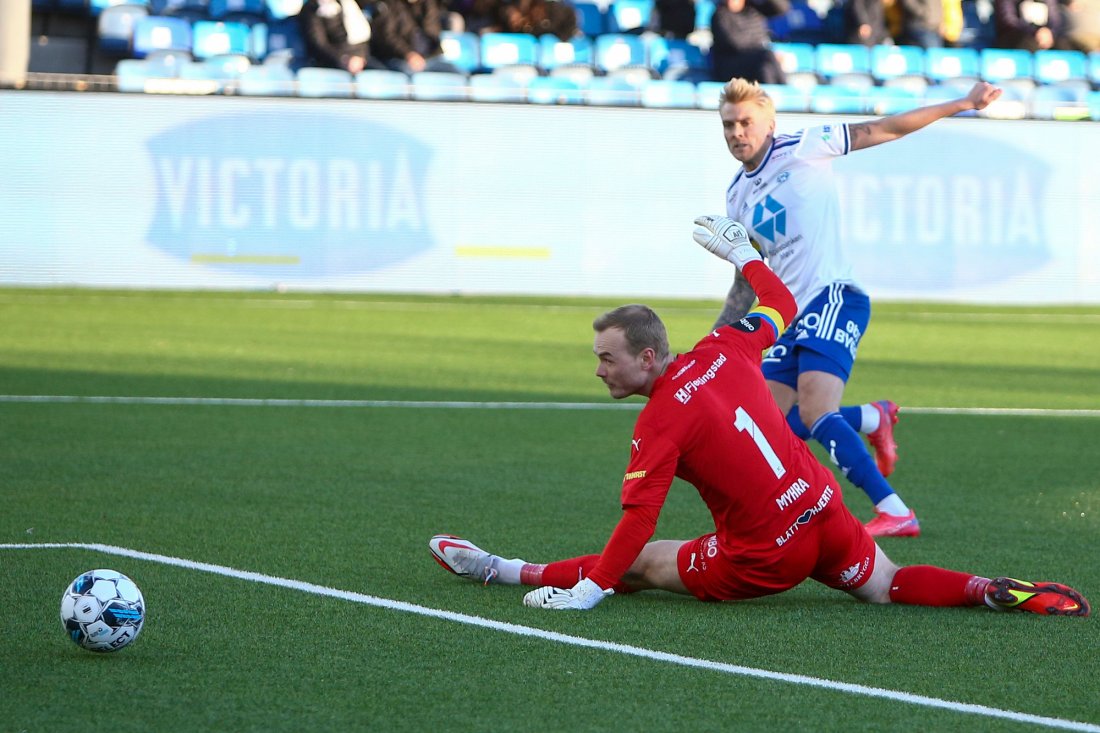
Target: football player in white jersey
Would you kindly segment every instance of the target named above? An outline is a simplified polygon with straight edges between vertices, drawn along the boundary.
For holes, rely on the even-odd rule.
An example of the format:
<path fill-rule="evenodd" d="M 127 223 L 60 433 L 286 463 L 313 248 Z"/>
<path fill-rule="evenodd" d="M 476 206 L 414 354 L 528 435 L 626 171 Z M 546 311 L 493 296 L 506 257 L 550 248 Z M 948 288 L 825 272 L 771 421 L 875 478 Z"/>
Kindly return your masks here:
<path fill-rule="evenodd" d="M 832 166 L 833 158 L 901 138 L 938 120 L 965 111 L 983 109 L 1000 96 L 1002 90 L 984 82 L 977 83 L 965 97 L 861 123 L 836 123 L 812 127 L 787 135 L 775 135 L 775 104 L 756 83 L 737 78 L 724 85 L 719 108 L 727 148 L 742 165 L 725 194 L 727 216 L 748 226 L 754 243 L 797 299 L 798 317 L 764 358 L 763 371 L 774 398 L 798 435 L 817 439 L 851 482 L 863 489 L 875 505 L 876 517 L 866 525 L 873 536 L 918 536 L 920 531 L 917 517 L 885 480 L 896 456 L 891 429 L 898 407 L 889 401 L 841 408 L 841 400 L 860 342 L 869 322 L 871 304 L 842 251 L 839 202 Z M 734 323 L 747 313 L 756 296 L 741 275 L 736 277 L 717 325 Z M 871 433 L 872 443 L 879 451 L 878 466 L 859 436 L 859 431 Z"/>

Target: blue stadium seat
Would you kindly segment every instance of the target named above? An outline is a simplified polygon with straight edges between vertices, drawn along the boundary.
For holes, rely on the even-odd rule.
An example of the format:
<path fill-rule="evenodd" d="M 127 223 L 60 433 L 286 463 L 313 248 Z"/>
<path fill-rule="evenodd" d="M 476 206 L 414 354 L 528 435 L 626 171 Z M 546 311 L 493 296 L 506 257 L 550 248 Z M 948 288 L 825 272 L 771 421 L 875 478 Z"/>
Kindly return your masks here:
<path fill-rule="evenodd" d="M 1065 81 L 1078 80 L 1088 80 L 1088 58 L 1084 52 L 1064 50 L 1039 50 L 1034 53 L 1034 77 L 1040 84 L 1052 84 Z"/>
<path fill-rule="evenodd" d="M 157 15 L 168 15 L 191 21 L 209 19 L 209 0 L 152 0 L 151 11 Z"/>
<path fill-rule="evenodd" d="M 596 74 L 593 66 L 585 64 L 568 64 L 553 68 L 549 71 L 548 76 L 558 78 L 567 79 L 575 83 L 581 88 L 586 88 Z"/>
<path fill-rule="evenodd" d="M 878 45 L 871 48 L 871 73 L 875 79 L 881 81 L 900 76 L 923 75 L 926 65 L 924 49 L 916 46 L 890 46 Z"/>
<path fill-rule="evenodd" d="M 452 72 L 439 72 L 424 71 L 414 73 L 410 80 L 413 99 L 432 101 L 468 101 L 468 81 L 466 75 Z"/>
<path fill-rule="evenodd" d="M 761 84 L 761 88 L 766 92 L 773 101 L 775 108 L 777 112 L 794 112 L 799 113 L 809 111 L 810 94 L 804 90 L 784 84 Z"/>
<path fill-rule="evenodd" d="M 701 109 L 717 110 L 720 105 L 719 100 L 725 85 L 725 82 L 715 81 L 706 81 L 696 83 L 696 90 L 697 106 Z"/>
<path fill-rule="evenodd" d="M 576 12 L 578 28 L 585 35 L 590 38 L 594 38 L 607 32 L 608 24 L 606 15 L 601 5 L 589 0 L 573 0 L 572 4 Z"/>
<path fill-rule="evenodd" d="M 1030 97 L 1030 116 L 1037 119 L 1047 119 L 1072 120 L 1089 119 L 1089 109 L 1087 103 L 1087 92 L 1080 88 L 1055 85 L 1045 85 L 1035 88 Z"/>
<path fill-rule="evenodd" d="M 367 99 L 408 99 L 411 95 L 409 87 L 409 79 L 404 73 L 392 70 L 374 69 L 366 69 L 356 74 L 356 96 Z"/>
<path fill-rule="evenodd" d="M 641 103 L 642 107 L 661 108 L 696 108 L 696 90 L 694 82 L 681 80 L 655 79 L 647 82 L 641 89 Z"/>
<path fill-rule="evenodd" d="M 94 17 L 100 16 L 102 12 L 110 8 L 121 6 L 138 6 L 145 9 L 148 15 L 151 4 L 150 0 L 88 0 L 87 5 L 88 12 Z"/>
<path fill-rule="evenodd" d="M 714 0 L 696 0 L 695 5 L 695 29 L 699 30 L 710 29 L 711 25 L 711 20 L 716 8 L 716 4 Z"/>
<path fill-rule="evenodd" d="M 452 64 L 462 72 L 469 74 L 481 67 L 480 39 L 478 35 L 470 32 L 443 31 L 440 38 L 443 58 Z"/>
<path fill-rule="evenodd" d="M 814 48 L 811 44 L 805 43 L 776 42 L 772 44 L 772 49 L 785 73 L 789 74 L 794 73 L 809 72 L 816 73 L 816 65 L 814 53 Z"/>
<path fill-rule="evenodd" d="M 539 53 L 538 66 L 547 71 L 564 65 L 575 64 L 583 64 L 590 65 L 593 61 L 593 46 L 591 40 L 586 36 L 575 36 L 567 41 L 562 41 L 555 36 L 548 34 L 542 36 L 539 40 Z"/>
<path fill-rule="evenodd" d="M 865 110 L 872 114 L 882 116 L 908 111 L 920 107 L 923 103 L 923 95 L 906 88 L 897 86 L 883 86 L 881 87 L 873 87 L 863 92 L 866 102 Z"/>
<path fill-rule="evenodd" d="M 979 52 L 972 48 L 948 48 L 929 48 L 925 50 L 926 65 L 925 74 L 932 82 L 939 82 L 947 79 L 958 78 L 978 79 L 980 71 L 980 59 Z"/>
<path fill-rule="evenodd" d="M 216 20 L 245 22 L 251 24 L 265 20 L 266 8 L 264 0 L 210 0 L 208 12 L 210 18 Z"/>
<path fill-rule="evenodd" d="M 1089 91 L 1086 96 L 1086 103 L 1090 118 L 1095 121 L 1100 121 L 1100 91 Z"/>
<path fill-rule="evenodd" d="M 309 65 L 308 53 L 295 18 L 285 19 L 256 24 L 251 27 L 250 42 L 254 57 L 267 63 L 278 63 L 294 67 Z"/>
<path fill-rule="evenodd" d="M 861 114 L 867 111 L 863 91 L 849 88 L 835 87 L 831 85 L 821 85 L 813 89 L 810 99 L 810 111 L 819 114 Z"/>
<path fill-rule="evenodd" d="M 115 68 L 115 74 L 117 87 L 120 92 L 135 93 L 144 93 L 149 79 L 178 78 L 178 69 L 165 70 L 163 66 L 151 64 L 139 59 L 123 59 L 118 62 Z"/>
<path fill-rule="evenodd" d="M 133 53 L 136 58 L 143 58 L 153 51 L 166 50 L 186 51 L 190 53 L 192 41 L 190 23 L 184 19 L 175 17 L 147 16 L 136 21 L 134 28 Z"/>
<path fill-rule="evenodd" d="M 1100 51 L 1093 51 L 1088 56 L 1088 61 L 1087 78 L 1095 87 L 1100 87 Z"/>
<path fill-rule="evenodd" d="M 837 74 L 856 73 L 870 74 L 870 54 L 868 48 L 862 45 L 822 43 L 815 48 L 815 65 L 817 73 L 828 80 Z"/>
<path fill-rule="evenodd" d="M 209 70 L 215 78 L 233 80 L 237 79 L 252 66 L 251 60 L 247 56 L 239 54 L 227 54 L 210 57 L 200 63 Z"/>
<path fill-rule="evenodd" d="M 475 102 L 514 103 L 521 103 L 526 101 L 526 83 L 520 78 L 506 75 L 494 74 L 474 74 L 469 78 L 470 94 L 470 99 Z"/>
<path fill-rule="evenodd" d="M 266 18 L 270 20 L 280 20 L 296 16 L 299 14 L 304 3 L 303 0 L 264 0 Z"/>
<path fill-rule="evenodd" d="M 594 77 L 588 85 L 586 98 L 589 105 L 604 106 L 639 106 L 641 95 L 639 89 L 623 78 L 603 76 L 605 77 Z"/>
<path fill-rule="evenodd" d="M 296 81 L 294 72 L 287 66 L 275 64 L 254 65 L 241 75 L 238 80 L 238 90 L 242 95 L 259 96 L 291 96 L 295 94 Z"/>
<path fill-rule="evenodd" d="M 97 32 L 99 48 L 106 53 L 118 55 L 126 55 L 130 54 L 133 43 L 135 29 L 139 20 L 148 16 L 148 8 L 142 5 L 122 4 L 104 8 L 97 21 Z"/>
<path fill-rule="evenodd" d="M 204 59 L 223 54 L 238 54 L 252 56 L 252 51 L 250 45 L 250 29 L 246 24 L 237 22 L 203 21 L 196 21 L 192 27 L 192 54 L 197 59 Z"/>
<path fill-rule="evenodd" d="M 562 77 L 537 77 L 530 82 L 527 87 L 527 99 L 529 103 L 540 104 L 584 104 L 584 94 L 583 87 L 570 79 Z"/>
<path fill-rule="evenodd" d="M 298 97 L 325 97 L 351 98 L 354 93 L 354 78 L 351 73 L 343 69 L 315 67 L 304 67 L 297 70 L 296 76 Z"/>
<path fill-rule="evenodd" d="M 662 37 L 655 37 L 650 42 L 648 48 L 648 62 L 661 77 L 667 79 L 680 79 L 694 82 L 709 79 L 710 70 L 708 60 L 700 48 L 684 39 L 666 39 Z"/>
<path fill-rule="evenodd" d="M 913 74 L 894 77 L 883 80 L 882 85 L 885 88 L 898 88 L 907 90 L 917 96 L 918 98 L 923 97 L 929 85 L 927 78 L 922 75 Z"/>
<path fill-rule="evenodd" d="M 608 71 L 627 66 L 643 66 L 647 63 L 645 43 L 639 36 L 624 34 L 605 34 L 596 38 L 594 61 L 597 68 L 603 71 Z"/>
<path fill-rule="evenodd" d="M 499 33 L 491 32 L 481 35 L 480 43 L 481 68 L 492 70 L 503 66 L 524 65 L 535 66 L 539 59 L 539 43 L 535 36 L 529 34 L 515 33 Z"/>
<path fill-rule="evenodd" d="M 844 73 L 835 74 L 830 81 L 830 86 L 852 89 L 864 93 L 868 90 L 875 87 L 875 83 L 873 78 L 869 73 L 852 72 Z"/>
<path fill-rule="evenodd" d="M 1007 49 L 985 48 L 980 53 L 980 77 L 987 82 L 996 83 L 1011 79 L 1032 78 L 1034 66 L 1033 56 L 1031 52 L 1023 49 Z"/>
<path fill-rule="evenodd" d="M 515 82 L 525 87 L 532 79 L 540 75 L 538 68 L 536 66 L 525 64 L 518 64 L 498 67 L 487 74 L 478 74 L 474 76 L 492 76 L 504 83 L 508 83 Z"/>
<path fill-rule="evenodd" d="M 235 73 L 230 65 L 212 65 L 206 61 L 193 61 L 184 63 L 179 69 L 179 79 L 195 83 L 185 86 L 188 94 L 211 94 L 224 92 L 231 87 L 235 87 L 241 73 Z M 240 56 L 247 65 L 248 59 Z"/>
<path fill-rule="evenodd" d="M 654 0 L 613 0 L 607 10 L 608 32 L 613 33 L 640 33 L 648 28 L 654 8 Z"/>

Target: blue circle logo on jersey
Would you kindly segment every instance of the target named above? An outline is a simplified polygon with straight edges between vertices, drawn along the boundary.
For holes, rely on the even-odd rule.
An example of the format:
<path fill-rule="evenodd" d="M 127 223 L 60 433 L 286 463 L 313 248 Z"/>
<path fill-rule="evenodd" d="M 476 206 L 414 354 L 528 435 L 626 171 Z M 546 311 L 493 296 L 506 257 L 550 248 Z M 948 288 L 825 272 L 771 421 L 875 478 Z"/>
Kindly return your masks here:
<path fill-rule="evenodd" d="M 156 209 L 147 238 L 153 246 L 189 262 L 249 275 L 294 278 L 352 274 L 386 267 L 433 247 L 422 201 L 430 148 L 397 130 L 365 119 L 281 108 L 278 113 L 228 115 L 178 125 L 149 140 L 149 146 L 156 187 Z"/>

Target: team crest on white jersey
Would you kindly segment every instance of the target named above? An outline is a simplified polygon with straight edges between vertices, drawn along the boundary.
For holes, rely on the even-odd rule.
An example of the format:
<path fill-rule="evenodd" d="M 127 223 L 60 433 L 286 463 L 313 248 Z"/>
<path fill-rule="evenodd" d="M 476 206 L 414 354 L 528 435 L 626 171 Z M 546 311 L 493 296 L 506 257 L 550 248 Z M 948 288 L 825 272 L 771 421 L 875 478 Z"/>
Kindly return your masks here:
<path fill-rule="evenodd" d="M 753 208 L 752 225 L 756 235 L 764 238 L 773 243 L 777 242 L 779 238 L 786 235 L 786 208 L 769 194 Z"/>

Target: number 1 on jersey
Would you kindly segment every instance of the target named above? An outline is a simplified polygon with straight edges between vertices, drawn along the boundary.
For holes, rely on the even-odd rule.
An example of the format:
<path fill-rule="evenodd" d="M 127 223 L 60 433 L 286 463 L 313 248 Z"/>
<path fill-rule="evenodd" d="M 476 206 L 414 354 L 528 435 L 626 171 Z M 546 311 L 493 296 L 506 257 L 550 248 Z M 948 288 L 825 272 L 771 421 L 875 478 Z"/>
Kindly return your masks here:
<path fill-rule="evenodd" d="M 765 436 L 743 407 L 739 406 L 735 412 L 734 426 L 740 432 L 747 432 L 773 471 L 777 478 L 782 478 L 787 471 Z"/>

